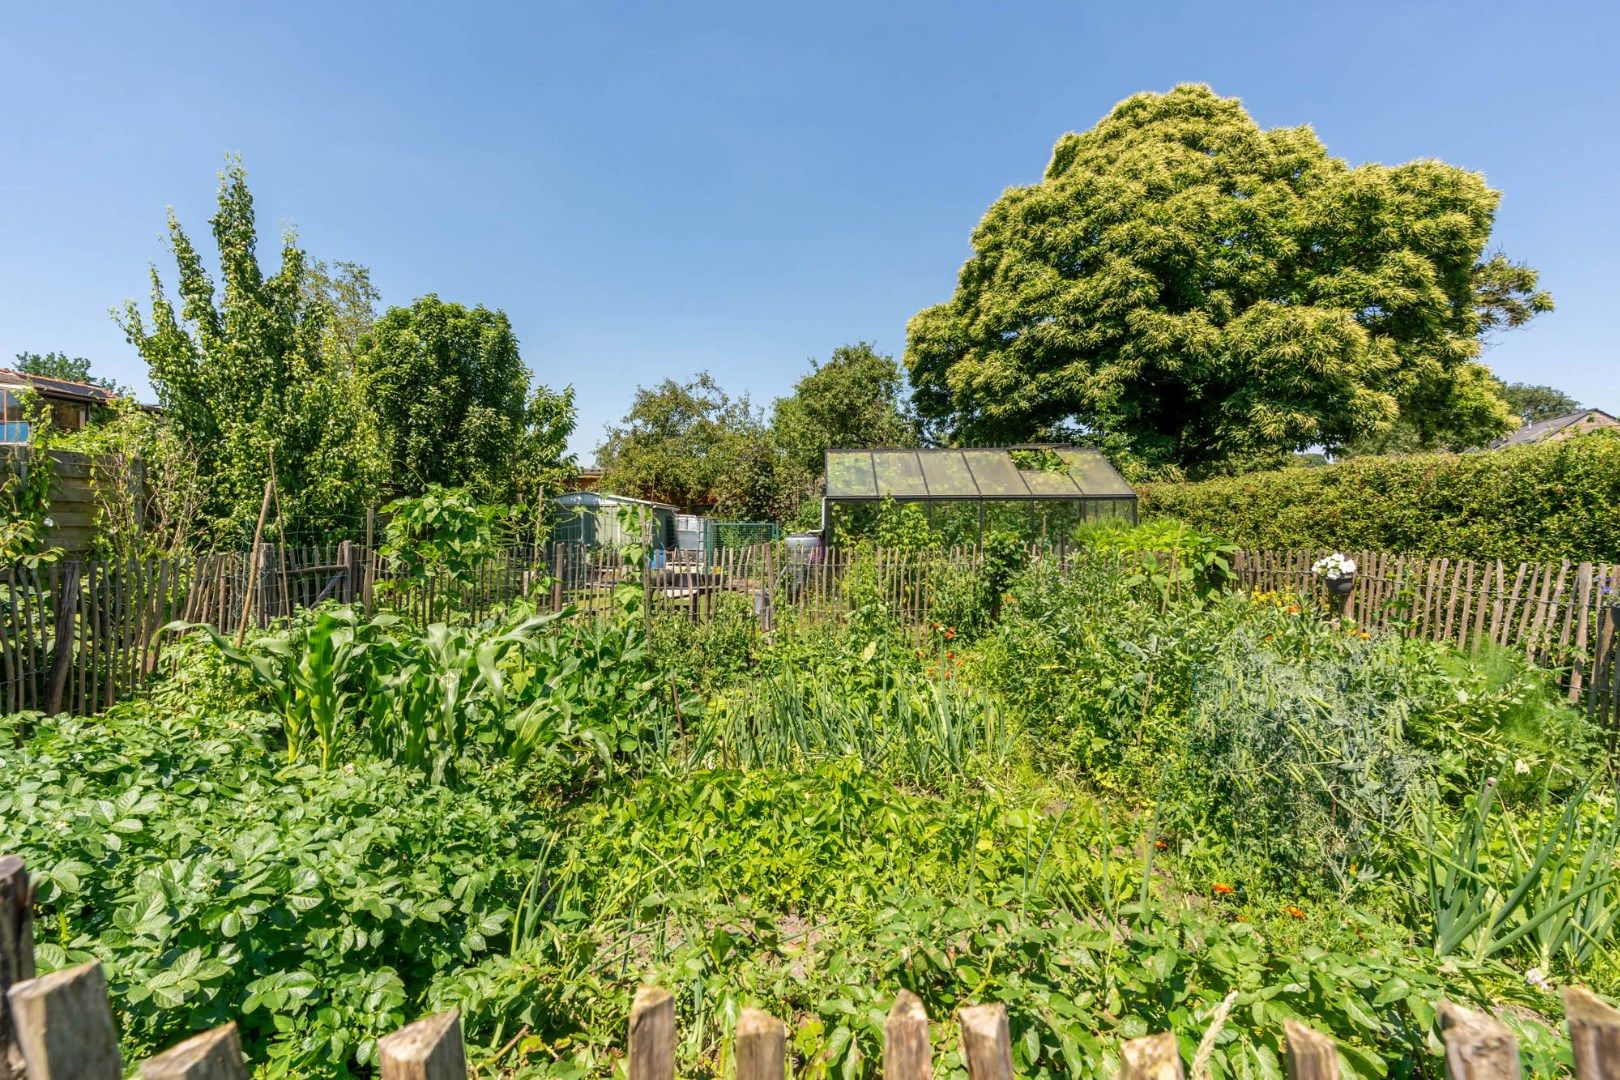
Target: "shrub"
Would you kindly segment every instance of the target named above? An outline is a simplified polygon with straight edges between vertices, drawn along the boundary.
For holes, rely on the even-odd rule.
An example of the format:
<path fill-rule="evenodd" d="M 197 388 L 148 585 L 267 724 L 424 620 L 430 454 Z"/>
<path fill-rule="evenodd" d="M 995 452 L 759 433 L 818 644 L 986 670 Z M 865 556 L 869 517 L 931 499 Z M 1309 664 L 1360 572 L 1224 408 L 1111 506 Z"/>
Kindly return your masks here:
<path fill-rule="evenodd" d="M 1174 517 L 1250 548 L 1364 549 L 1523 561 L 1566 558 L 1620 563 L 1620 434 L 1599 431 L 1561 441 L 1475 453 L 1355 458 L 1317 469 L 1291 468 L 1197 483 L 1148 485 L 1140 491 L 1143 515 Z"/>
<path fill-rule="evenodd" d="M 105 964 L 127 1055 L 146 1055 L 197 1030 L 236 1019 L 255 1060 L 270 1056 L 273 1075 L 351 1075 L 352 1064 L 375 1062 L 375 1039 L 409 1019 L 435 970 L 476 961 L 498 942 L 529 873 L 521 859 L 547 835 L 542 819 L 524 807 L 512 769 L 491 765 L 458 791 L 423 784 L 417 771 L 353 754 L 342 769 L 281 762 L 275 719 L 246 711 L 203 718 L 135 702 L 96 719 L 33 718 L 33 734 L 20 742 L 23 717 L 0 718 L 8 781 L 0 793 L 8 847 L 37 872 L 37 945 L 41 971 L 95 959 Z"/>

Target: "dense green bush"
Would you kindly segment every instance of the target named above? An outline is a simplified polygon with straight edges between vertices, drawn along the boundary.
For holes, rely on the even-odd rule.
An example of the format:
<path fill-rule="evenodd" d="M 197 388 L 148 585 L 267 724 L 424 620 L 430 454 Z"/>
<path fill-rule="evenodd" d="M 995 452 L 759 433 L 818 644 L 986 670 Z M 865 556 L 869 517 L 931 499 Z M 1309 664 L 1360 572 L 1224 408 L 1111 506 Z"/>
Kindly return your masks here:
<path fill-rule="evenodd" d="M 352 1063 L 375 1062 L 375 1039 L 414 1016 L 436 970 L 473 963 L 500 943 L 529 872 L 522 860 L 546 835 L 544 819 L 524 806 L 513 770 L 496 766 L 477 771 L 460 791 L 423 784 L 418 771 L 355 754 L 339 769 L 283 762 L 279 723 L 260 713 L 172 714 L 139 701 L 92 720 L 16 716 L 0 719 L 7 783 L 0 792 L 7 847 L 37 872 L 37 954 L 42 971 L 96 959 L 105 965 L 127 1054 L 147 1054 L 202 1029 L 236 1018 L 257 1062 L 269 1058 L 273 1074 L 347 1076 Z"/>
<path fill-rule="evenodd" d="M 1620 562 L 1620 434 L 1601 431 L 1560 441 L 1485 452 L 1356 458 L 1320 468 L 1297 467 L 1196 483 L 1147 485 L 1140 491 L 1142 514 L 1176 518 L 1250 548 L 1366 549 L 1517 561 L 1559 559 Z"/>

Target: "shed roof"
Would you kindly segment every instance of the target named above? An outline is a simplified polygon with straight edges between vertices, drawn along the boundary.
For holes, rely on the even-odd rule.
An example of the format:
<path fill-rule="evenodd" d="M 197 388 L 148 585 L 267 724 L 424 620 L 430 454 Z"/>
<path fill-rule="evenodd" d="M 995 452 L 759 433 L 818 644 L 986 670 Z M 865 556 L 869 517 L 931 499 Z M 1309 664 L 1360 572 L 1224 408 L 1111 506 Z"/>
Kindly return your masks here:
<path fill-rule="evenodd" d="M 563 506 L 594 507 L 628 504 L 673 511 L 679 509 L 673 504 L 660 502 L 593 490 L 580 490 L 559 495 L 552 502 Z"/>
<path fill-rule="evenodd" d="M 1584 408 L 1574 412 L 1537 421 L 1523 426 L 1491 444 L 1491 448 L 1529 444 L 1539 442 L 1574 424 L 1586 422 L 1599 426 L 1611 426 L 1617 423 L 1616 418 L 1603 410 L 1594 408 Z"/>
<path fill-rule="evenodd" d="M 0 368 L 0 386 L 30 388 L 48 397 L 96 402 L 110 402 L 119 397 L 116 393 L 103 387 L 74 381 L 20 372 L 13 369 Z"/>
<path fill-rule="evenodd" d="M 1101 453 L 1093 448 L 1065 447 L 1013 447 L 988 449 L 840 449 L 826 451 L 827 499 L 836 501 L 871 500 L 885 498 L 923 500 L 1131 499 L 1136 494 Z M 1049 451 L 1063 463 L 1061 468 L 1020 468 L 1013 454 L 1017 450 Z"/>

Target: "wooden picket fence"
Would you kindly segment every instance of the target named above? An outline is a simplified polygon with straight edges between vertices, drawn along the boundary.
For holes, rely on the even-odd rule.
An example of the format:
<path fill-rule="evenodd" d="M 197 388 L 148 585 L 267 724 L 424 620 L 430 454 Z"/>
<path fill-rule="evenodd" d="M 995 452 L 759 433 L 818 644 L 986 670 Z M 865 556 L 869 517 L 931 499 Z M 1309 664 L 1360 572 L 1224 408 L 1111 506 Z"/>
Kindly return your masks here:
<path fill-rule="evenodd" d="M 0 1011 L 0 1080 L 119 1080 L 125 1072 L 107 985 L 100 963 L 91 962 L 39 976 L 35 973 L 31 883 L 22 859 L 0 857 L 0 991 L 7 1007 Z M 381 1080 L 464 1080 L 469 1074 L 459 1013 L 453 1010 L 424 1017 L 378 1040 Z M 1521 1076 L 1520 1057 L 1515 1037 L 1503 1023 L 1487 1014 L 1443 1001 L 1438 1004 L 1448 1076 L 1478 1080 L 1507 1080 Z M 628 1014 L 625 1054 L 629 1080 L 674 1080 L 676 1044 L 674 1002 L 668 990 L 647 986 L 636 992 Z M 193 1036 L 138 1065 L 144 1080 L 246 1080 L 248 1073 L 236 1024 L 228 1023 Z M 1620 1080 L 1620 1013 L 1582 988 L 1570 987 L 1563 994 L 1577 1080 Z M 929 1019 L 920 998 L 902 989 L 885 1021 L 882 1067 L 884 1080 L 932 1080 L 935 1053 Z M 966 1006 L 958 1012 L 959 1050 L 970 1080 L 1013 1080 L 1012 1045 L 1004 1004 Z M 741 1011 L 735 1030 L 735 1080 L 783 1080 L 790 1075 L 786 1023 L 752 1007 Z M 1174 1034 L 1161 1033 L 1121 1043 L 1119 1076 L 1128 1080 L 1178 1080 L 1185 1075 L 1180 1047 Z M 1284 1033 L 1288 1077 L 1294 1080 L 1325 1080 L 1342 1075 L 1334 1041 L 1305 1025 L 1288 1020 Z"/>
<path fill-rule="evenodd" d="M 1344 612 L 1370 631 L 1393 631 L 1475 652 L 1488 645 L 1520 651 L 1530 660 L 1557 673 L 1570 703 L 1580 705 L 1597 721 L 1614 723 L 1620 700 L 1620 565 L 1587 562 L 1519 563 L 1411 556 L 1366 551 L 1345 553 L 1358 563 L 1353 587 Z M 1326 551 L 1241 552 L 1234 568 L 1244 588 L 1320 594 L 1323 584 L 1310 568 Z"/>
<path fill-rule="evenodd" d="M 418 625 L 457 618 L 479 621 L 514 599 L 597 617 L 615 610 L 615 591 L 636 574 L 615 551 L 568 543 L 508 550 L 481 562 L 469 581 L 403 581 L 393 574 L 376 548 L 345 542 L 321 546 L 261 546 L 251 553 L 0 568 L 0 713 L 34 709 L 93 714 L 144 684 L 158 663 L 161 627 L 175 620 L 206 623 L 223 632 L 267 625 L 327 600 L 389 609 Z M 1486 644 L 1515 649 L 1556 673 L 1570 700 L 1601 723 L 1620 726 L 1620 566 L 1588 563 L 1501 563 L 1352 551 L 1359 569 L 1344 611 L 1365 627 L 1478 650 Z M 946 550 L 827 549 L 808 557 L 789 555 L 780 544 L 759 544 L 708 553 L 661 552 L 638 571 L 649 609 L 704 621 L 740 596 L 766 630 L 785 617 L 811 624 L 848 618 L 856 604 L 875 601 L 921 635 L 932 622 L 943 590 L 984 573 L 984 553 L 968 546 Z M 1309 568 L 1322 551 L 1240 552 L 1233 565 L 1240 587 L 1322 594 L 1322 581 Z M 1028 554 L 1073 571 L 1087 559 L 1076 551 L 1033 546 Z"/>

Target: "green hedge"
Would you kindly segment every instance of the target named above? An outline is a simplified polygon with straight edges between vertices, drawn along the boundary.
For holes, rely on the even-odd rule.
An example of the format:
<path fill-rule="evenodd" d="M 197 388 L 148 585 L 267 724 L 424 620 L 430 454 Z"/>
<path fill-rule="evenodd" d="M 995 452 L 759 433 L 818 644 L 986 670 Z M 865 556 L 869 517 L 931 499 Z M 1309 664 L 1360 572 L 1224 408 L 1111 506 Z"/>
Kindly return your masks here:
<path fill-rule="evenodd" d="M 1620 562 L 1620 433 L 1600 431 L 1561 441 L 1492 451 L 1359 458 L 1321 467 L 1297 467 L 1194 483 L 1147 484 L 1140 490 L 1142 515 L 1177 518 L 1250 548 L 1313 548 L 1366 549 L 1517 561 L 1559 559 Z"/>

